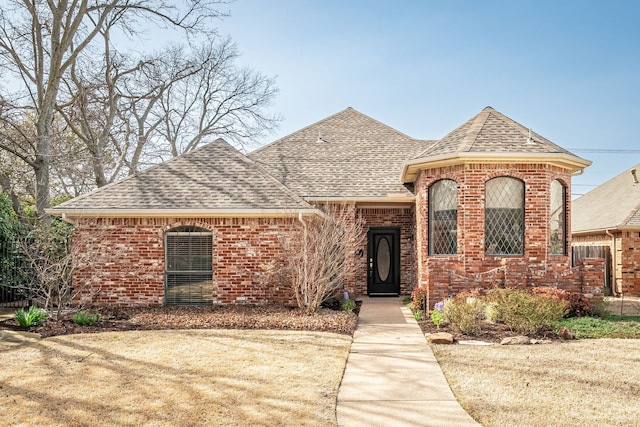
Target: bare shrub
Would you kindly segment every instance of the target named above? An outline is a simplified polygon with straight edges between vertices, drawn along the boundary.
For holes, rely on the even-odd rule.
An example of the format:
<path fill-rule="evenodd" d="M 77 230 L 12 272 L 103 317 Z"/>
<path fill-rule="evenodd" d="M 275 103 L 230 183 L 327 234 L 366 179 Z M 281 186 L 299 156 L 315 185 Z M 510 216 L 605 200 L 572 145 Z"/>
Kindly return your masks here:
<path fill-rule="evenodd" d="M 50 313 L 56 312 L 56 319 L 60 318 L 63 310 L 72 306 L 77 309 L 81 309 L 85 303 L 89 302 L 94 294 L 100 291 L 100 287 L 93 286 L 88 297 L 88 283 L 73 283 L 72 279 L 75 268 L 91 265 L 98 261 L 99 254 L 85 251 L 80 246 L 71 244 L 73 227 L 58 220 L 54 220 L 51 226 L 41 225 L 35 227 L 24 237 L 19 240 L 20 249 L 28 261 L 29 271 L 25 273 L 24 277 L 28 278 L 26 285 L 26 293 L 34 300 L 37 305 L 41 306 Z M 102 245 L 107 245 L 108 239 L 104 238 L 107 230 L 98 230 L 91 236 Z"/>
<path fill-rule="evenodd" d="M 468 335 L 478 335 L 481 331 L 481 322 L 484 311 L 484 304 L 481 299 L 462 293 L 445 301 L 443 308 L 443 314 L 444 320 L 456 328 L 462 333 Z"/>
<path fill-rule="evenodd" d="M 281 243 L 283 250 L 282 275 L 292 288 L 297 305 L 307 314 L 314 314 L 323 302 L 344 287 L 345 274 L 352 266 L 354 253 L 364 244 L 365 238 L 363 231 L 364 219 L 355 213 L 355 206 L 341 205 L 323 205 L 324 215 L 308 219 L 300 218 L 301 226 L 297 231 L 281 238 Z"/>
<path fill-rule="evenodd" d="M 558 300 L 543 294 L 532 294 L 524 290 L 508 289 L 493 289 L 487 294 L 487 299 L 493 303 L 495 308 L 497 320 L 505 324 L 514 332 L 527 335 L 540 333 L 547 329 L 553 328 L 563 317 L 568 306 L 568 302 L 564 300 Z"/>

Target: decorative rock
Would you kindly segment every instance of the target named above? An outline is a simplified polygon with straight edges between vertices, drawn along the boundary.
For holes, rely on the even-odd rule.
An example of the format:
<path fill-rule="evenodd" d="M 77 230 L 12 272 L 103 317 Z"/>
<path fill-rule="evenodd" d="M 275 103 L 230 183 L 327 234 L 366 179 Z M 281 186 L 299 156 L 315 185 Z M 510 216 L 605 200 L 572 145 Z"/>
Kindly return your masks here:
<path fill-rule="evenodd" d="M 515 336 L 513 337 L 507 337 L 503 339 L 502 340 L 500 344 L 503 345 L 527 345 L 531 343 L 531 341 L 529 337 L 523 336 Z"/>
<path fill-rule="evenodd" d="M 559 330 L 558 335 L 562 340 L 575 340 L 576 338 L 574 334 L 565 327 L 563 327 Z"/>
<path fill-rule="evenodd" d="M 452 334 L 444 332 L 440 332 L 432 334 L 428 337 L 428 342 L 432 344 L 453 344 L 454 340 L 454 338 Z"/>

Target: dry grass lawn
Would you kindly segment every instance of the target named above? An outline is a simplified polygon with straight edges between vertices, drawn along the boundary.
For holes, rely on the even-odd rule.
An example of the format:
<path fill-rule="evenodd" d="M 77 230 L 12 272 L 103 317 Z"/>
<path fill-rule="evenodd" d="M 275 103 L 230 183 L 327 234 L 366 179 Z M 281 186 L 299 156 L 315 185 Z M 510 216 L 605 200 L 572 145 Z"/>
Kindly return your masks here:
<path fill-rule="evenodd" d="M 458 345 L 448 346 L 439 345 L 434 347 L 437 358 L 454 393 L 463 406 L 474 418 L 485 426 L 625 426 L 640 425 L 640 340 L 600 339 L 596 340 L 583 340 L 531 346 L 499 346 L 479 347 Z"/>
<path fill-rule="evenodd" d="M 33 344 L 16 347 L 0 347 L 0 411 L 3 425 L 47 425 L 82 426 L 105 425 L 166 426 L 181 425 L 336 426 L 335 403 L 351 340 L 349 336 L 322 332 L 246 330 L 166 330 L 162 331 L 139 331 L 60 336 L 44 339 Z"/>

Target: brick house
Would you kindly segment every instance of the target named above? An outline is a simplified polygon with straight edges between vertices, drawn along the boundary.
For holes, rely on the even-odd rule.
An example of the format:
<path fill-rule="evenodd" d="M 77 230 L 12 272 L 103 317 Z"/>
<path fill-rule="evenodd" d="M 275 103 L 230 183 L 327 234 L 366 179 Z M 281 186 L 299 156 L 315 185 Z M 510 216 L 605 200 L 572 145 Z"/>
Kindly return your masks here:
<path fill-rule="evenodd" d="M 342 111 L 244 156 L 221 140 L 67 202 L 49 211 L 75 224 L 74 244 L 92 259 L 78 268 L 73 280 L 91 285 L 93 303 L 127 305 L 203 303 L 291 303 L 289 290 L 266 286 L 259 278 L 261 266 L 282 253 L 277 236 L 294 230 L 305 217 L 320 214 L 313 206 L 322 203 L 348 205 L 352 213 L 365 219 L 366 244 L 353 253 L 344 287 L 354 295 L 409 295 L 415 287 L 425 289 L 433 302 L 468 288 L 501 286 L 518 287 L 549 285 L 590 294 L 599 293 L 603 264 L 597 260 L 572 268 L 568 252 L 571 245 L 569 230 L 571 176 L 590 164 L 489 107 L 438 141 L 414 139 L 351 108 Z"/>
<path fill-rule="evenodd" d="M 622 295 L 640 297 L 640 183 L 638 179 L 640 164 L 622 173 L 573 201 L 572 222 L 572 245 L 577 246 L 600 246 L 605 248 L 611 256 L 611 267 L 608 271 L 612 294 L 618 296 Z"/>

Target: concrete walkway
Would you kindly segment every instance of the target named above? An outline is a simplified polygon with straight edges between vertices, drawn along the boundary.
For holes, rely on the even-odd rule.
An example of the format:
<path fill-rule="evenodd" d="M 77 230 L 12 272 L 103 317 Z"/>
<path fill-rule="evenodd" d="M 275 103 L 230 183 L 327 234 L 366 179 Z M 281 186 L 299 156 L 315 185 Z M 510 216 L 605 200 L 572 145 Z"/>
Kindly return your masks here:
<path fill-rule="evenodd" d="M 337 400 L 337 419 L 339 427 L 364 426 L 480 426 L 458 404 L 418 324 L 399 298 L 364 298 L 358 322 Z"/>

